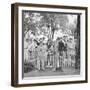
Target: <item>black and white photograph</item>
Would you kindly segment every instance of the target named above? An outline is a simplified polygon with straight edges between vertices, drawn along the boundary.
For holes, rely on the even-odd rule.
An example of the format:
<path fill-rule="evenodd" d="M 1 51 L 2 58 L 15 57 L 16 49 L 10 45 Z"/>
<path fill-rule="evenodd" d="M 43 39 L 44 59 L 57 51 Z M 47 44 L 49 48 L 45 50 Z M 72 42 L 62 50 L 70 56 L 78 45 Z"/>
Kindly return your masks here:
<path fill-rule="evenodd" d="M 87 82 L 87 7 L 64 6 L 52 5 L 32 4 L 25 4 L 17 3 L 13 5 L 12 6 L 12 84 L 14 84 L 14 86 L 26 86 L 33 85 L 31 86 L 40 85 L 49 85 L 69 83 L 82 83 Z"/>
<path fill-rule="evenodd" d="M 23 42 L 24 56 L 23 54 L 24 60 L 24 77 L 26 77 L 49 76 L 72 75 L 79 75 L 80 73 L 80 14 L 66 13 L 47 12 L 31 11 L 27 11 L 23 10 L 22 13 L 23 20 L 22 22 Z"/>

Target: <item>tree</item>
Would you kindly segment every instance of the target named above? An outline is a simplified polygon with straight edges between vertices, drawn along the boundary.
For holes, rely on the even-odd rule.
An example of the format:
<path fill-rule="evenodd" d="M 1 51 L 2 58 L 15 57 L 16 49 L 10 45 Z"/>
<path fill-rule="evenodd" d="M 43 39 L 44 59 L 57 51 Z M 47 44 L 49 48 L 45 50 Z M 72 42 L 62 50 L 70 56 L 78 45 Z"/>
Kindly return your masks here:
<path fill-rule="evenodd" d="M 43 17 L 39 15 L 41 14 L 39 13 L 34 13 L 30 12 L 26 12 L 23 14 L 24 20 L 23 19 L 24 24 L 23 22 L 24 32 L 24 36 L 30 29 L 34 35 L 36 31 L 37 33 L 37 28 L 41 29 L 40 28 L 39 26 L 40 24 L 40 19 Z"/>
<path fill-rule="evenodd" d="M 76 51 L 76 55 L 75 57 L 76 59 L 75 64 L 75 68 L 78 69 L 80 68 L 80 15 L 78 15 L 77 20 L 77 27 L 75 33 L 77 41 L 76 48 L 75 47 Z"/>
<path fill-rule="evenodd" d="M 40 15 L 43 15 L 43 17 L 41 21 L 45 24 L 46 24 L 47 28 L 50 29 L 51 29 L 52 38 L 50 39 L 53 39 L 54 33 L 54 32 L 57 28 L 57 26 L 58 24 L 60 28 L 61 27 L 63 31 L 66 30 L 66 26 L 68 25 L 66 25 L 68 21 L 67 15 L 63 14 L 60 14 L 56 13 L 58 14 L 54 13 L 43 13 Z"/>

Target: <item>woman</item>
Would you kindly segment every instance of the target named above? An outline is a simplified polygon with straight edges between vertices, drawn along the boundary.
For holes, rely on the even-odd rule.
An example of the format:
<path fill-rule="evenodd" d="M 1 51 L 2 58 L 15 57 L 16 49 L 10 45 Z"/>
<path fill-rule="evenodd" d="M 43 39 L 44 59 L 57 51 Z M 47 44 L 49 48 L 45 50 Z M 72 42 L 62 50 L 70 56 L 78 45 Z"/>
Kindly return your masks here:
<path fill-rule="evenodd" d="M 38 70 L 45 70 L 45 62 L 47 59 L 47 51 L 46 53 L 47 47 L 45 43 L 40 43 L 37 47 L 38 54 L 37 57 L 37 66 Z"/>

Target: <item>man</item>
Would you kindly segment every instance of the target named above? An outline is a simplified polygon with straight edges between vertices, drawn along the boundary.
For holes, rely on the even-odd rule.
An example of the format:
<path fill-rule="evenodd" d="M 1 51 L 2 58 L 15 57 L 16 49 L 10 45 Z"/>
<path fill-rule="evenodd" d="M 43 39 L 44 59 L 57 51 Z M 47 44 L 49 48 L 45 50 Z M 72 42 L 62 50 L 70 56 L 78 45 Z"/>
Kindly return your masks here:
<path fill-rule="evenodd" d="M 52 40 L 50 39 L 48 39 L 47 44 L 47 65 L 49 68 L 51 64 L 51 60 L 52 48 Z"/>
<path fill-rule="evenodd" d="M 64 40 L 63 42 L 62 38 L 58 38 L 58 46 L 59 58 L 60 66 L 59 67 L 62 71 L 62 65 L 64 58 L 64 54 L 63 56 L 65 49 Z"/>
<path fill-rule="evenodd" d="M 47 63 L 48 67 L 52 67 L 53 61 L 54 57 L 53 59 L 54 55 L 53 57 L 54 54 L 53 51 L 54 53 L 53 46 L 54 45 L 51 45 L 47 52 Z"/>
<path fill-rule="evenodd" d="M 54 70 L 53 68 L 54 71 L 58 69 L 62 71 L 62 67 L 63 55 L 64 48 L 64 44 L 62 40 L 62 38 L 57 38 L 57 39 L 54 43 L 54 53 L 55 51 L 54 56 Z"/>

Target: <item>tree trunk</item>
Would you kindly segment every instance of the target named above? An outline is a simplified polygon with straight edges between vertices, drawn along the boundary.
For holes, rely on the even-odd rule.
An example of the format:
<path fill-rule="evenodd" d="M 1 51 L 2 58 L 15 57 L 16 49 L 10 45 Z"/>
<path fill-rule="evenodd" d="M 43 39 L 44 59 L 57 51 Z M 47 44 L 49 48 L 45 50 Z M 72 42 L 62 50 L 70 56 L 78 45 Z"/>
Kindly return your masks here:
<path fill-rule="evenodd" d="M 80 67 L 80 15 L 78 15 L 77 20 L 77 24 L 76 35 L 77 41 L 75 49 L 76 49 L 76 53 L 75 60 L 76 60 L 75 63 L 75 69 L 79 69 Z"/>

